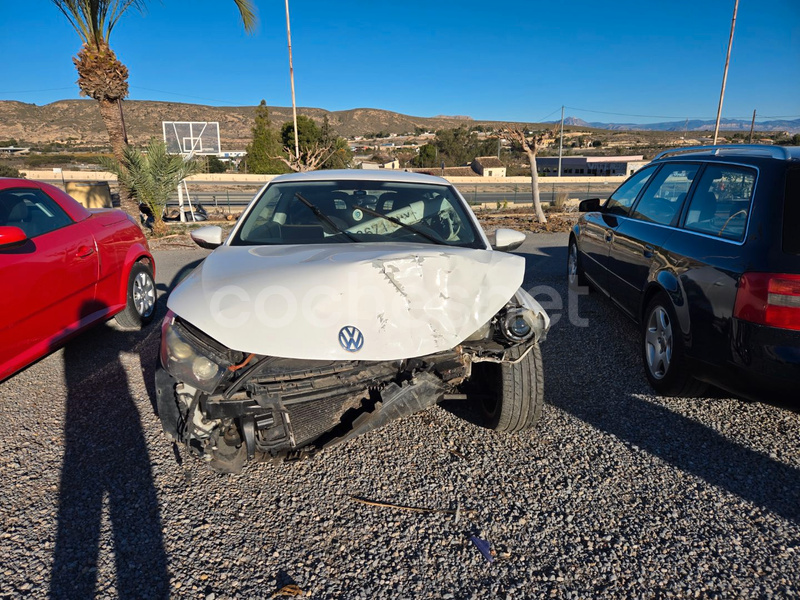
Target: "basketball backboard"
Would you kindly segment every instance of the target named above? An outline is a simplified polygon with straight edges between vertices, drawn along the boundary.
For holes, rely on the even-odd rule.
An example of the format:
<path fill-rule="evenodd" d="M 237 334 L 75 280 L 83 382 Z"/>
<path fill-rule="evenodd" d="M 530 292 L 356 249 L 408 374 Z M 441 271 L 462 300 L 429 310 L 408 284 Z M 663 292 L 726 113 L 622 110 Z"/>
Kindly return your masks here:
<path fill-rule="evenodd" d="M 164 139 L 168 152 L 175 154 L 193 155 L 216 155 L 220 153 L 219 122 L 198 122 L 164 121 L 162 125 Z"/>

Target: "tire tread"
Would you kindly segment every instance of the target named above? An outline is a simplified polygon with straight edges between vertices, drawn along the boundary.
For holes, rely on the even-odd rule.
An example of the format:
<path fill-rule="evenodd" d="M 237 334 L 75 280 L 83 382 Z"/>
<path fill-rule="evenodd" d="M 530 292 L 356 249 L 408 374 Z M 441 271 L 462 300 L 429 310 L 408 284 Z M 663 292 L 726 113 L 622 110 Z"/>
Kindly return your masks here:
<path fill-rule="evenodd" d="M 501 365 L 501 407 L 498 421 L 494 429 L 498 431 L 511 432 L 516 432 L 532 427 L 539 419 L 542 411 L 544 386 L 543 369 L 540 346 L 536 343 L 519 363 Z M 525 350 L 515 349 L 511 353 L 512 359 L 517 359 Z"/>

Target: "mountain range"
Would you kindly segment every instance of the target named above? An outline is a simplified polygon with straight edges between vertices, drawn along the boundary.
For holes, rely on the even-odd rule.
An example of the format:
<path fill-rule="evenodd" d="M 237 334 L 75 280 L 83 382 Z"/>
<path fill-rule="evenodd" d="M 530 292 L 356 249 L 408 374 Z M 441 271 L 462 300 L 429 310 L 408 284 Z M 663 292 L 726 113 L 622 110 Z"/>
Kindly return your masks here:
<path fill-rule="evenodd" d="M 575 117 L 567 117 L 564 121 L 565 125 L 620 131 L 714 131 L 716 121 L 692 119 L 681 121 L 663 122 L 647 124 L 587 122 Z M 757 121 L 754 128 L 758 131 L 767 132 L 781 132 L 800 133 L 800 119 L 780 120 Z M 749 131 L 752 121 L 737 119 L 724 119 L 720 119 L 720 130 L 729 131 Z M 555 124 L 558 121 L 550 121 Z"/>
<path fill-rule="evenodd" d="M 102 147 L 107 145 L 108 137 L 94 100 L 62 100 L 42 106 L 15 101 L 0 101 L 0 141 L 13 139 L 24 145 L 67 143 L 76 148 Z M 128 136 L 131 143 L 142 144 L 152 137 L 162 137 L 162 121 L 219 121 L 222 148 L 226 150 L 244 150 L 251 138 L 251 130 L 254 123 L 255 107 L 216 107 L 182 103 L 149 101 L 125 101 L 123 105 Z M 498 128 L 508 122 L 477 120 L 464 116 L 415 117 L 386 110 L 365 108 L 337 111 L 299 107 L 298 114 L 305 115 L 320 123 L 327 116 L 332 128 L 342 136 L 366 136 L 380 132 L 387 134 L 402 134 L 421 130 L 430 131 L 447 128 L 480 126 Z M 713 121 L 695 121 L 648 124 L 588 123 L 570 116 L 564 123 L 571 126 L 619 131 L 624 130 L 672 132 L 713 130 Z M 758 131 L 777 131 L 800 132 L 800 119 L 792 121 L 770 121 L 757 123 Z M 269 107 L 272 126 L 278 129 L 284 122 L 292 120 L 290 107 Z M 725 119 L 722 124 L 722 130 L 749 130 L 750 122 Z"/>

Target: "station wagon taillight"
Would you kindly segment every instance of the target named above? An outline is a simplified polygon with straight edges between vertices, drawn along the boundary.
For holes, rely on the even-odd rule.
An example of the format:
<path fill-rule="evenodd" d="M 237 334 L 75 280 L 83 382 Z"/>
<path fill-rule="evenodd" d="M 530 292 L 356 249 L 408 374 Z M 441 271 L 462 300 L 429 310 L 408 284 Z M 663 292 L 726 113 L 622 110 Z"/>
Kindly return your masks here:
<path fill-rule="evenodd" d="M 746 273 L 740 279 L 734 310 L 734 317 L 744 320 L 773 327 L 795 330 L 800 330 L 800 275 L 790 274 Z"/>

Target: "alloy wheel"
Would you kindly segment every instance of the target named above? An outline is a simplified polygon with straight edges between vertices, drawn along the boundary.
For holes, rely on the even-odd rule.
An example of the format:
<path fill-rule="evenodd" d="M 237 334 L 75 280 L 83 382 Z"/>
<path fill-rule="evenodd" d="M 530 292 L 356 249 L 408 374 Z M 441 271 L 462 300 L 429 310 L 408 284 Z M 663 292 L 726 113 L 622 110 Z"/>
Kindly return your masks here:
<path fill-rule="evenodd" d="M 147 317 L 152 313 L 155 303 L 155 289 L 153 280 L 148 273 L 139 272 L 134 279 L 132 288 L 133 302 L 135 308 L 138 314 L 142 317 Z"/>
<path fill-rule="evenodd" d="M 577 247 L 574 243 L 569 246 L 568 267 L 568 280 L 571 286 L 577 284 L 578 266 Z"/>
<path fill-rule="evenodd" d="M 649 371 L 655 379 L 663 379 L 669 371 L 673 348 L 673 332 L 670 318 L 665 308 L 661 306 L 656 306 L 649 315 L 645 337 L 645 353 Z"/>

